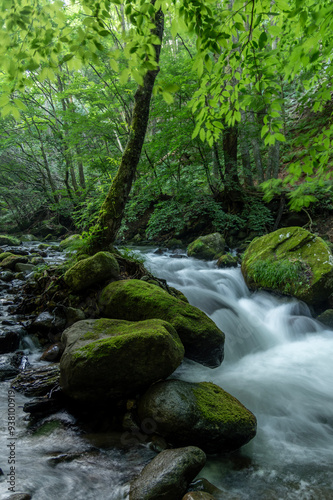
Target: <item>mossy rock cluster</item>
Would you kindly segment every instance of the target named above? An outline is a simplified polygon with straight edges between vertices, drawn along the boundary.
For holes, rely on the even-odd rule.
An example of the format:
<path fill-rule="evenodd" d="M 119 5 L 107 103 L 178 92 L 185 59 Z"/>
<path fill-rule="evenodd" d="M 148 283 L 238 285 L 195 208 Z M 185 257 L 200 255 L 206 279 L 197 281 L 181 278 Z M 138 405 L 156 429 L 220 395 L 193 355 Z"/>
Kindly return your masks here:
<path fill-rule="evenodd" d="M 11 246 L 18 246 L 21 244 L 21 240 L 18 238 L 12 236 L 6 235 L 0 235 L 0 245 Z"/>
<path fill-rule="evenodd" d="M 199 259 L 208 260 L 212 260 L 217 259 L 224 253 L 225 247 L 225 241 L 220 233 L 213 233 L 208 235 L 199 237 L 188 246 L 187 253 L 189 257 L 194 257 Z"/>
<path fill-rule="evenodd" d="M 281 229 L 253 240 L 243 255 L 242 266 L 242 272 L 247 285 L 253 289 L 264 289 L 293 296 L 309 304 L 313 305 L 326 301 L 333 292 L 333 257 L 327 244 L 319 237 L 299 227 L 290 227 Z"/>
<path fill-rule="evenodd" d="M 64 278 L 65 283 L 75 292 L 81 292 L 92 286 L 97 285 L 111 279 L 118 279 L 120 271 L 118 263 L 114 256 L 108 252 L 99 252 L 94 255 L 85 259 L 80 260 L 65 273 Z"/>
<path fill-rule="evenodd" d="M 29 259 L 25 256 L 12 254 L 5 252 L 7 253 L 0 254 L 0 268 L 8 270 L 14 270 L 17 263 L 27 263 Z M 6 255 L 5 258 L 1 259 L 1 258 L 2 255 Z"/>
<path fill-rule="evenodd" d="M 116 319 L 81 320 L 64 331 L 62 338 L 62 342 L 66 347 L 60 362 L 60 384 L 64 392 L 74 400 L 85 402 L 91 401 L 101 404 L 106 401 L 135 395 L 137 391 L 142 391 L 158 380 L 167 378 L 180 364 L 184 355 L 184 348 L 174 328 L 167 322 L 155 319 L 135 323 Z"/>
<path fill-rule="evenodd" d="M 99 301 L 99 306 L 104 317 L 122 319 L 130 321 L 139 321 L 149 319 L 158 318 L 168 322 L 175 328 L 185 348 L 186 357 L 210 367 L 215 367 L 220 365 L 223 359 L 224 351 L 224 334 L 206 314 L 180 299 L 172 296 L 159 287 L 140 280 L 122 280 L 110 284 L 103 289 Z"/>
<path fill-rule="evenodd" d="M 156 431 L 174 445 L 186 446 L 190 444 L 202 448 L 205 452 L 212 453 L 228 452 L 239 448 L 253 438 L 256 433 L 256 417 L 235 398 L 216 385 L 210 382 L 190 383 L 174 379 L 157 383 L 150 388 L 139 401 L 138 412 L 141 423 L 146 419 L 153 419 L 156 427 Z"/>

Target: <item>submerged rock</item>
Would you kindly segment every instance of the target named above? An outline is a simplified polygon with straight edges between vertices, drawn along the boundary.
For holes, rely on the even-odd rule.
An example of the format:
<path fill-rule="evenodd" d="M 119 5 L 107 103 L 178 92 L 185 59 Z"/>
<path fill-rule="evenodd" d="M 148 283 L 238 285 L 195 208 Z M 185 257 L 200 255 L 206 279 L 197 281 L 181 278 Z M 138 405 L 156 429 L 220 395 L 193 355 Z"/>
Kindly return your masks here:
<path fill-rule="evenodd" d="M 255 289 L 260 288 L 291 295 L 309 304 L 315 304 L 325 301 L 333 291 L 333 257 L 327 244 L 319 237 L 299 227 L 291 227 L 281 229 L 269 234 L 253 240 L 243 255 L 242 266 L 242 273 L 248 286 Z"/>
<path fill-rule="evenodd" d="M 163 436 L 174 445 L 190 445 L 197 446 L 209 453 L 223 453 L 238 449 L 252 439 L 256 433 L 256 417 L 235 398 L 211 382 L 191 383 L 178 380 L 169 380 L 152 385 L 139 401 L 138 411 L 139 418 L 142 423 L 146 419 L 153 419 L 156 426 L 156 432 Z"/>
<path fill-rule="evenodd" d="M 94 285 L 113 279 L 119 279 L 119 271 L 120 273 L 118 262 L 112 254 L 108 252 L 98 252 L 98 253 L 88 258 L 79 261 L 65 273 L 64 278 L 67 285 L 75 292 L 80 292 Z"/>
<path fill-rule="evenodd" d="M 170 450 L 165 450 L 160 453 L 144 468 L 139 476 L 131 484 L 129 496 L 129 500 L 181 500 L 186 491 L 189 484 L 205 465 L 206 459 L 205 453 L 200 449 L 193 446 Z"/>
<path fill-rule="evenodd" d="M 185 348 L 185 356 L 206 366 L 213 367 L 219 366 L 223 360 L 224 348 L 224 334 L 206 314 L 194 307 L 175 297 L 158 287 L 140 280 L 122 280 L 108 285 L 102 292 L 99 302 L 102 313 L 105 317 L 123 319 L 130 321 L 138 321 L 150 318 L 158 318 L 169 322 L 176 330 Z"/>
<path fill-rule="evenodd" d="M 214 233 L 206 236 L 202 236 L 198 238 L 194 241 L 188 246 L 187 253 L 189 257 L 194 257 L 205 260 L 213 260 L 218 258 L 224 253 L 225 245 L 225 241 L 220 233 Z"/>
<path fill-rule="evenodd" d="M 105 319 L 79 321 L 63 332 L 62 341 L 66 347 L 60 363 L 61 374 L 60 381 L 61 387 L 68 396 L 76 400 L 103 402 L 111 399 L 122 398 L 145 389 L 155 381 L 168 377 L 179 365 L 183 359 L 184 349 L 174 328 L 167 322 L 156 319 L 132 323 L 127 321 Z"/>

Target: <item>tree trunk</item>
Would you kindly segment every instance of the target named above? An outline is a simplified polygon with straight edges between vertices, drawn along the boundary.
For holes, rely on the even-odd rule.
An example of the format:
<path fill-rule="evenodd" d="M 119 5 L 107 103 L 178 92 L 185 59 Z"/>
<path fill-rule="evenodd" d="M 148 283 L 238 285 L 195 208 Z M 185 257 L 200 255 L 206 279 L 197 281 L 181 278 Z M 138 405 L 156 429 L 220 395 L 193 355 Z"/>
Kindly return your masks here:
<path fill-rule="evenodd" d="M 238 130 L 237 126 L 230 127 L 229 126 L 224 129 L 223 134 L 223 149 L 225 169 L 225 176 L 226 190 L 229 191 L 239 188 L 239 181 L 237 169 L 237 154 L 238 134 Z"/>
<path fill-rule="evenodd" d="M 92 231 L 89 252 L 92 253 L 108 247 L 113 244 L 122 221 L 124 211 L 129 195 L 140 157 L 146 133 L 149 117 L 150 103 L 155 80 L 159 70 L 148 70 L 144 77 L 143 85 L 139 86 L 134 97 L 134 105 L 132 113 L 129 138 L 123 153 L 119 168 L 101 208 L 98 220 Z M 164 15 L 160 9 L 155 15 L 154 23 L 156 27 L 151 31 L 158 36 L 162 44 L 162 40 L 164 25 Z M 161 49 L 161 45 L 154 45 L 155 49 L 155 59 L 158 64 Z"/>

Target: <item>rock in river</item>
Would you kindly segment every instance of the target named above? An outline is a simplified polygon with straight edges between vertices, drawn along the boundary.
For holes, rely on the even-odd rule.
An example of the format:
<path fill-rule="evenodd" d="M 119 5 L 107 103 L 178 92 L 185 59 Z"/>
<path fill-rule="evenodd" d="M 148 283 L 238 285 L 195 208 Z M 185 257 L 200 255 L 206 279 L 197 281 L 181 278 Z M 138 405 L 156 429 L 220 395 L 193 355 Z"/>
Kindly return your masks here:
<path fill-rule="evenodd" d="M 191 445 L 201 447 L 205 452 L 212 453 L 227 452 L 238 449 L 252 439 L 256 433 L 256 417 L 235 398 L 216 385 L 210 382 L 190 383 L 173 379 L 154 384 L 143 396 L 139 401 L 138 414 L 141 422 L 150 419 L 154 421 L 156 432 L 162 435 L 172 444 L 184 446 Z"/>
<path fill-rule="evenodd" d="M 325 301 L 333 292 L 333 257 L 327 244 L 319 237 L 299 227 L 287 227 L 253 240 L 243 255 L 242 264 L 242 273 L 249 288 L 261 288 L 294 296 L 299 299 L 309 304 L 315 304 Z"/>
<path fill-rule="evenodd" d="M 60 384 L 64 392 L 70 397 L 78 401 L 94 401 L 102 403 L 108 400 L 126 397 L 146 388 L 155 381 L 168 377 L 179 365 L 183 359 L 184 349 L 175 329 L 165 321 L 155 319 L 138 322 L 132 322 L 108 319 L 78 321 L 63 333 L 62 340 L 66 347 L 60 362 Z"/>
<path fill-rule="evenodd" d="M 191 446 L 184 448 L 165 450 L 160 453 L 146 466 L 138 477 L 131 484 L 129 496 L 129 500 L 181 500 L 186 491 L 189 484 L 205 465 L 206 458 L 205 454 L 201 449 Z"/>
<path fill-rule="evenodd" d="M 159 287 L 140 280 L 122 280 L 108 285 L 102 292 L 99 302 L 102 312 L 105 317 L 122 319 L 130 321 L 137 321 L 154 318 L 158 318 L 169 322 L 176 330 L 185 348 L 186 357 L 210 367 L 216 367 L 220 365 L 223 359 L 224 351 L 224 334 L 207 315 L 195 307 L 169 294 Z"/>

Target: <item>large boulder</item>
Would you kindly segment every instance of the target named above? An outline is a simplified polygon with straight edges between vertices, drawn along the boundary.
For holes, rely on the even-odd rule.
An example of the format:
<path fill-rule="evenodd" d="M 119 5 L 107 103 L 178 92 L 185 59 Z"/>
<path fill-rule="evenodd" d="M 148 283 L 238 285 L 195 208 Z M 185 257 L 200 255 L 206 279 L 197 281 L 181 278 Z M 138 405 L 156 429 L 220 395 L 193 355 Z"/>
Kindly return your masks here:
<path fill-rule="evenodd" d="M 186 491 L 189 484 L 205 465 L 206 459 L 205 453 L 200 449 L 193 446 L 189 446 L 184 448 L 165 450 L 160 453 L 144 468 L 139 476 L 131 483 L 129 495 L 129 500 L 181 500 Z"/>
<path fill-rule="evenodd" d="M 74 242 L 81 239 L 81 236 L 78 234 L 74 234 L 69 236 L 60 242 L 59 247 L 60 250 L 64 250 L 72 246 Z"/>
<path fill-rule="evenodd" d="M 66 347 L 60 362 L 60 383 L 64 392 L 73 399 L 80 401 L 105 401 L 125 397 L 145 389 L 158 380 L 168 377 L 179 365 L 183 359 L 184 349 L 175 330 L 169 323 L 157 319 L 138 322 L 133 322 L 111 319 L 81 320 L 64 331 L 62 338 L 62 342 Z"/>
<path fill-rule="evenodd" d="M 28 262 L 28 258 L 26 256 L 10 254 L 5 258 L 1 261 L 0 266 L 2 269 L 13 270 L 15 269 L 16 264 L 21 263 L 26 263 Z"/>
<path fill-rule="evenodd" d="M 15 237 L 7 235 L 0 235 L 0 245 L 11 246 L 18 246 L 21 244 L 21 240 Z"/>
<path fill-rule="evenodd" d="M 290 227 L 281 229 L 253 240 L 243 255 L 242 266 L 242 272 L 248 286 L 253 289 L 261 288 L 293 296 L 310 304 L 315 304 L 325 301 L 333 291 L 333 257 L 326 243 L 319 237 L 299 227 Z"/>
<path fill-rule="evenodd" d="M 224 252 L 225 246 L 225 241 L 220 233 L 213 233 L 208 235 L 199 237 L 188 246 L 187 252 L 188 256 L 193 257 L 205 260 L 211 260 L 219 258 Z"/>
<path fill-rule="evenodd" d="M 120 272 L 118 262 L 112 254 L 108 252 L 99 252 L 94 255 L 78 262 L 65 273 L 64 278 L 67 285 L 75 292 L 80 292 L 94 285 L 99 284 L 112 279 L 118 279 Z"/>
<path fill-rule="evenodd" d="M 141 423 L 146 419 L 152 419 L 155 424 L 155 431 L 163 436 L 174 445 L 186 446 L 191 445 L 201 447 L 205 452 L 212 453 L 228 452 L 237 449 L 252 439 L 256 433 L 256 417 L 235 398 L 216 385 L 210 382 L 190 383 L 174 379 L 157 383 L 150 388 L 140 399 L 138 407 L 138 413 Z"/>
<path fill-rule="evenodd" d="M 140 280 L 122 280 L 108 285 L 102 292 L 98 303 L 104 317 L 123 319 L 130 321 L 138 321 L 150 318 L 158 318 L 169 322 L 176 330 L 185 348 L 186 357 L 210 367 L 215 367 L 220 365 L 223 359 L 224 349 L 224 333 L 218 329 L 213 321 L 197 308 L 169 294 L 159 287 Z"/>

